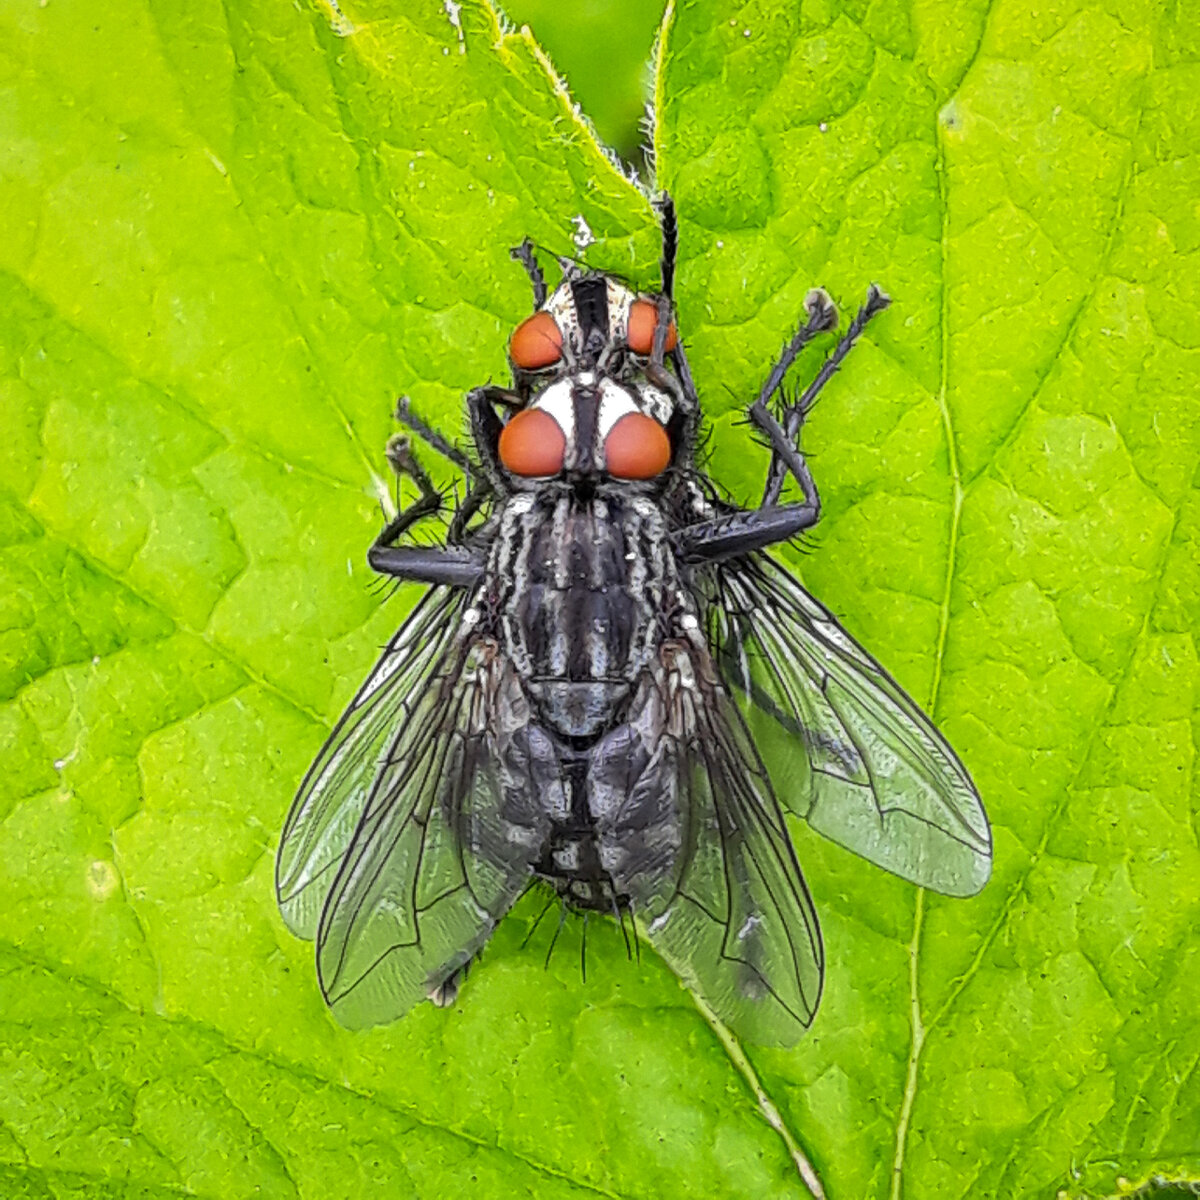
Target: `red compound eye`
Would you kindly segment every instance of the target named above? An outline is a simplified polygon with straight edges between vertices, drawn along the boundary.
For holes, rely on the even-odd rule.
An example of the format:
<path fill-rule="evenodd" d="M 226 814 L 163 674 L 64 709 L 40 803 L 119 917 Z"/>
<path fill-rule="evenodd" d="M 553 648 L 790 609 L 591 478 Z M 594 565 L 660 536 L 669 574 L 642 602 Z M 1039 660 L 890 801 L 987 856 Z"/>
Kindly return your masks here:
<path fill-rule="evenodd" d="M 562 334 L 552 315 L 544 310 L 534 314 L 519 325 L 510 339 L 509 355 L 514 366 L 528 370 L 535 370 L 552 365 L 560 360 L 562 353 Z"/>
<path fill-rule="evenodd" d="M 500 435 L 498 449 L 501 462 L 506 469 L 516 475 L 531 477 L 555 475 L 562 470 L 566 444 L 563 432 L 552 416 L 539 409 L 526 409 L 515 414 L 505 426 Z"/>
<path fill-rule="evenodd" d="M 608 434 L 604 446 L 607 472 L 616 478 L 641 480 L 653 478 L 665 470 L 670 461 L 671 449 L 668 436 L 662 425 L 644 414 L 631 412 L 618 419 Z"/>
<path fill-rule="evenodd" d="M 627 344 L 634 353 L 648 355 L 652 352 L 654 334 L 657 320 L 657 304 L 645 299 L 637 299 L 631 304 L 627 326 Z M 663 351 L 670 351 L 677 346 L 677 332 L 673 319 L 668 326 Z"/>

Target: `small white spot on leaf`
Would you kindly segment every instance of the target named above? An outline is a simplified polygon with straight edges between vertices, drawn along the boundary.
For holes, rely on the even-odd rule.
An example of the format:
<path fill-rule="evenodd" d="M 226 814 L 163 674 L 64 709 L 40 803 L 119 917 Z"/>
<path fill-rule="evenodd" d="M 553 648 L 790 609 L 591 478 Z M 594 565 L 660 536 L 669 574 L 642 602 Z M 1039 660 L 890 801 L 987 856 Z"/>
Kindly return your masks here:
<path fill-rule="evenodd" d="M 90 894 L 99 901 L 107 899 L 116 892 L 119 882 L 119 876 L 113 863 L 103 860 L 96 860 L 89 864 L 86 873 L 86 885 Z"/>
<path fill-rule="evenodd" d="M 963 115 L 957 104 L 956 100 L 952 99 L 938 112 L 938 122 L 946 131 L 952 131 L 961 135 L 963 131 Z"/>
<path fill-rule="evenodd" d="M 443 8 L 451 24 L 456 31 L 460 55 L 465 53 L 465 38 L 461 20 L 461 4 L 450 0 L 443 0 Z M 443 51 L 448 54 L 448 50 Z"/>

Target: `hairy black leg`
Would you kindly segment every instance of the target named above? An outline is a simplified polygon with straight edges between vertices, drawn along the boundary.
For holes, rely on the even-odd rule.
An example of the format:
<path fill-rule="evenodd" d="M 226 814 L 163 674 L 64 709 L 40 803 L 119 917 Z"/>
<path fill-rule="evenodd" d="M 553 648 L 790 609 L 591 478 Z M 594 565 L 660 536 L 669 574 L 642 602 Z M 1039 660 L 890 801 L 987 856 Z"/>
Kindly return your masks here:
<path fill-rule="evenodd" d="M 698 438 L 701 411 L 700 403 L 682 341 L 681 339 L 674 349 L 668 353 L 678 384 L 680 412 L 685 424 L 685 438 L 688 445 L 694 447 Z"/>
<path fill-rule="evenodd" d="M 395 415 L 397 420 L 432 448 L 460 469 L 464 475 L 467 487 L 463 501 L 458 505 L 446 535 L 449 543 L 461 542 L 470 518 L 475 515 L 491 493 L 491 489 L 486 481 L 478 481 L 472 478 L 478 474 L 478 468 L 465 453 L 452 444 L 414 411 L 409 397 L 401 396 L 397 402 Z"/>
<path fill-rule="evenodd" d="M 803 344 L 831 320 L 837 321 L 832 306 L 820 292 L 809 305 L 810 318 L 789 344 L 749 412 L 752 422 L 766 435 L 773 451 L 763 505 L 755 510 L 731 513 L 687 527 L 674 535 L 679 553 L 690 562 L 706 562 L 749 553 L 793 537 L 815 524 L 820 514 L 820 499 L 808 465 L 795 443 L 806 412 L 871 318 L 891 303 L 886 295 L 872 285 L 867 300 L 813 382 L 793 405 L 786 407 L 783 426 L 768 409 L 768 401 L 781 384 L 783 376 Z M 783 505 L 776 504 L 786 473 L 790 472 L 802 489 L 803 502 Z"/>
<path fill-rule="evenodd" d="M 560 911 L 558 924 L 552 936 L 545 958 L 544 965 L 544 969 L 548 969 L 553 952 L 564 927 L 567 914 L 567 904 L 565 898 L 559 895 Z"/>
<path fill-rule="evenodd" d="M 466 397 L 473 441 L 485 475 L 493 491 L 504 491 L 502 474 L 498 456 L 498 443 L 503 424 L 496 411 L 497 406 L 512 409 L 523 408 L 523 401 L 518 393 L 492 385 L 486 385 L 471 390 Z"/>
<path fill-rule="evenodd" d="M 681 343 L 667 353 L 665 345 L 673 310 L 673 293 L 678 247 L 678 226 L 673 200 L 665 191 L 654 204 L 659 213 L 661 238 L 660 267 L 661 292 L 657 302 L 656 325 L 646 377 L 652 384 L 672 395 L 683 411 L 688 423 L 687 437 L 689 444 L 694 440 L 699 411 L 699 403 Z M 674 376 L 666 370 L 664 363 L 668 354 L 675 369 Z"/>
<path fill-rule="evenodd" d="M 401 435 L 388 440 L 387 459 L 398 477 L 409 476 L 417 485 L 420 495 L 413 503 L 399 511 L 385 526 L 368 551 L 368 563 L 376 571 L 399 579 L 463 587 L 474 586 L 483 571 L 483 562 L 477 555 L 462 547 L 428 546 L 394 546 L 395 540 L 413 528 L 418 522 L 437 513 L 443 499 L 413 454 L 408 438 Z"/>
<path fill-rule="evenodd" d="M 490 485 L 485 481 L 481 481 L 470 488 L 457 508 L 447 533 L 447 541 L 452 544 L 463 540 L 469 521 L 480 509 L 492 493 Z"/>
<path fill-rule="evenodd" d="M 810 473 L 802 455 L 769 408 L 769 402 L 781 385 L 786 374 L 799 352 L 814 336 L 835 326 L 837 319 L 836 309 L 823 291 L 813 290 L 806 300 L 808 319 L 787 344 L 755 401 L 748 410 L 749 418 L 767 437 L 772 449 L 771 466 L 780 459 L 802 486 L 807 506 L 814 509 L 813 522 L 819 512 L 819 503 Z"/>
<path fill-rule="evenodd" d="M 438 513 L 443 498 L 413 453 L 410 439 L 402 434 L 390 437 L 385 450 L 389 465 L 398 480 L 407 476 L 415 482 L 419 491 L 419 498 L 406 508 L 400 508 L 376 538 L 375 545 L 389 545 L 423 519 Z"/>
<path fill-rule="evenodd" d="M 697 564 L 747 554 L 795 537 L 814 524 L 819 516 L 819 501 L 813 505 L 807 502 L 735 512 L 685 527 L 672 536 L 677 553 L 686 562 Z"/>
<path fill-rule="evenodd" d="M 391 521 L 368 552 L 368 562 L 378 571 L 401 578 L 466 587 L 474 586 L 483 572 L 483 560 L 470 548 L 454 545 L 435 547 L 412 546 L 396 547 L 390 543 L 422 519 L 438 513 L 443 499 L 424 470 L 418 463 L 406 438 L 398 438 L 389 443 L 389 460 L 398 475 L 409 475 L 417 483 L 420 497 Z M 506 389 L 486 385 L 472 390 L 467 398 L 473 437 L 484 478 L 473 483 L 448 530 L 451 542 L 462 538 L 467 522 L 487 497 L 504 486 L 498 458 L 498 439 L 503 426 L 495 407 L 521 407 L 520 396 Z"/>
<path fill-rule="evenodd" d="M 659 215 L 662 244 L 660 260 L 661 291 L 663 295 L 672 298 L 678 247 L 678 225 L 674 204 L 670 194 L 664 191 L 655 203 Z"/>
<path fill-rule="evenodd" d="M 628 905 L 620 902 L 615 891 L 610 891 L 610 897 L 612 916 L 617 922 L 624 942 L 627 955 L 627 960 L 632 961 L 634 956 L 633 946 L 625 918 Z"/>
<path fill-rule="evenodd" d="M 520 947 L 523 951 L 527 946 L 540 925 L 544 917 L 551 907 L 559 898 L 555 893 L 551 892 L 548 896 L 546 903 L 540 911 L 537 917 L 527 932 L 520 945 Z"/>
<path fill-rule="evenodd" d="M 750 414 L 753 420 L 756 410 L 766 411 L 768 403 L 782 384 L 784 377 L 802 348 L 818 334 L 837 327 L 837 310 L 825 292 L 815 288 L 806 298 L 805 304 L 807 319 L 788 343 L 784 346 L 779 358 L 761 389 L 758 397 L 750 407 Z"/>
<path fill-rule="evenodd" d="M 373 544 L 368 553 L 368 564 L 376 571 L 402 581 L 417 582 L 470 589 L 478 583 L 484 571 L 484 559 L 464 547 L 432 547 L 414 546 L 390 547 Z"/>
<path fill-rule="evenodd" d="M 890 298 L 875 285 L 870 285 L 864 305 L 859 309 L 849 327 L 810 384 L 796 401 L 786 407 L 783 428 L 789 444 L 795 444 L 806 414 L 815 402 L 821 390 L 837 370 L 869 321 L 889 306 Z M 786 459 L 773 454 L 762 499 L 763 506 L 776 505 L 788 471 L 795 468 Z"/>
<path fill-rule="evenodd" d="M 767 438 L 772 450 L 772 462 L 780 457 L 802 486 L 804 502 L 729 514 L 687 527 L 675 535 L 677 549 L 686 560 L 694 562 L 710 561 L 750 552 L 795 536 L 815 523 L 820 514 L 820 501 L 807 464 L 768 406 L 770 401 L 799 352 L 812 338 L 836 324 L 836 310 L 824 292 L 812 291 L 806 301 L 808 319 L 786 345 L 754 403 L 749 408 L 749 419 Z"/>
<path fill-rule="evenodd" d="M 678 401 L 683 399 L 680 381 L 667 370 L 664 364 L 665 342 L 671 320 L 672 303 L 669 297 L 664 293 L 657 298 L 655 331 L 649 361 L 645 370 L 646 377 L 655 387 L 667 392 Z"/>
<path fill-rule="evenodd" d="M 402 424 L 438 453 L 459 468 L 467 478 L 468 485 L 475 469 L 469 458 L 426 422 L 414 411 L 410 397 L 401 395 L 396 402 L 395 419 Z"/>
<path fill-rule="evenodd" d="M 731 513 L 686 527 L 675 535 L 676 550 L 687 561 L 695 563 L 712 561 L 752 552 L 796 536 L 816 523 L 820 515 L 820 498 L 806 462 L 763 403 L 760 409 L 751 409 L 751 417 L 769 439 L 773 453 L 781 458 L 800 484 L 804 495 L 804 501 L 780 506 L 773 505 L 751 510 Z"/>
<path fill-rule="evenodd" d="M 670 194 L 664 191 L 656 202 L 660 220 L 661 241 L 660 274 L 662 293 L 673 301 L 674 286 L 678 254 L 679 230 L 674 202 Z M 694 440 L 700 412 L 700 403 L 680 334 L 677 346 L 666 355 L 674 368 L 680 394 L 690 427 L 690 438 Z M 658 325 L 663 323 L 660 315 Z M 665 346 L 665 330 L 663 336 Z"/>
<path fill-rule="evenodd" d="M 520 244 L 510 250 L 510 257 L 522 264 L 530 280 L 533 290 L 535 311 L 543 306 L 547 297 L 547 288 L 544 275 L 537 261 L 532 241 L 526 237 Z"/>

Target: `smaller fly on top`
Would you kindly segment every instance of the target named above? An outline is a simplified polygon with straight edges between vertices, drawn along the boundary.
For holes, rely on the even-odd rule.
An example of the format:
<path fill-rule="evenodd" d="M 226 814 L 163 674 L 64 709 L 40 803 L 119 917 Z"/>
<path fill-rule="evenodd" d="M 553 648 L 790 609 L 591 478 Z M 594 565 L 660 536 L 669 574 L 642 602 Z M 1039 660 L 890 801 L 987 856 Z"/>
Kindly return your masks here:
<path fill-rule="evenodd" d="M 654 341 L 660 318 L 658 300 L 638 295 L 612 277 L 570 270 L 540 308 L 515 329 L 508 346 L 516 389 L 536 392 L 536 400 L 509 420 L 499 438 L 499 459 L 514 476 L 541 480 L 564 471 L 584 474 L 601 471 L 620 480 L 651 480 L 669 466 L 673 448 L 667 426 L 673 407 L 669 394 L 649 381 L 654 374 Z M 665 328 L 657 362 L 679 344 L 675 321 L 664 313 Z M 577 385 L 598 391 L 598 396 L 585 394 Z"/>

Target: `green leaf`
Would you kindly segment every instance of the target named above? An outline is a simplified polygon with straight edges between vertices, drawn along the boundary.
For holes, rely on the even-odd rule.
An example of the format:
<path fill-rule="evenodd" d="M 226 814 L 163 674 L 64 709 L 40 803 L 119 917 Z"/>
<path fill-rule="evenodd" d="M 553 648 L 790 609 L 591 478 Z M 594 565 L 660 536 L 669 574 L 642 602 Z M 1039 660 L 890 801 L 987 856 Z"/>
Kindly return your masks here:
<path fill-rule="evenodd" d="M 895 299 L 824 399 L 807 432 L 826 507 L 816 552 L 802 562 L 806 579 L 934 714 L 975 775 L 996 827 L 996 878 L 970 903 L 920 895 L 808 835 L 798 839 L 825 924 L 831 962 L 826 1003 L 810 1040 L 793 1056 L 750 1054 L 785 1120 L 809 1149 L 832 1196 L 1019 1196 L 1116 1190 L 1116 1176 L 1200 1175 L 1196 943 L 1200 890 L 1195 775 L 1198 466 L 1196 286 L 1200 133 L 1195 32 L 1146 5 L 1062 4 L 1039 14 L 1023 2 L 999 0 L 986 9 L 941 4 L 747 7 L 733 22 L 680 9 L 660 84 L 659 171 L 685 217 L 681 304 L 706 392 L 734 418 L 815 281 L 851 307 L 875 278 Z M 761 468 L 732 430 L 718 445 L 717 474 L 749 491 Z"/>
<path fill-rule="evenodd" d="M 766 1052 L 722 1037 L 651 954 L 631 965 L 610 922 L 588 925 L 588 979 L 578 977 L 579 921 L 570 921 L 546 970 L 547 924 L 523 947 L 538 906 L 526 902 L 503 926 L 457 1004 L 361 1035 L 337 1029 L 318 998 L 310 946 L 289 936 L 274 908 L 271 858 L 289 798 L 335 716 L 416 594 L 381 601 L 363 561 L 387 486 L 382 452 L 397 391 L 460 439 L 464 390 L 504 371 L 504 339 L 530 302 L 506 249 L 525 235 L 567 251 L 577 216 L 599 237 L 590 259 L 652 286 L 657 242 L 648 203 L 597 148 L 530 37 L 504 33 L 485 3 L 208 4 L 157 0 L 33 4 L 0 3 L 0 607 L 0 745 L 0 1193 L 35 1197 L 633 1196 L 804 1196 L 788 1147 L 803 1148 L 832 1198 L 1104 1195 L 1151 1176 L 1200 1179 L 1200 1012 L 1196 617 L 1200 607 L 1200 419 L 1196 418 L 1200 42 L 1186 14 L 1141 3 L 856 3 L 680 5 L 660 46 L 658 167 L 683 216 L 680 315 L 713 429 L 713 474 L 749 498 L 764 462 L 737 419 L 817 283 L 850 309 L 875 279 L 896 301 L 823 398 L 806 432 L 827 512 L 802 570 L 809 585 L 933 712 L 979 783 L 996 827 L 996 878 L 971 902 L 924 896 L 797 827 L 796 841 L 823 919 L 831 963 L 825 1001 L 810 1037 L 792 1052 Z"/>
<path fill-rule="evenodd" d="M 651 52 L 664 6 L 639 0 L 606 0 L 601 4 L 564 5 L 558 0 L 507 0 L 503 7 L 504 14 L 516 24 L 530 23 L 533 33 L 570 88 L 571 94 L 594 124 L 597 136 L 627 161 L 636 162 L 647 139 L 644 125 L 652 78 Z"/>

